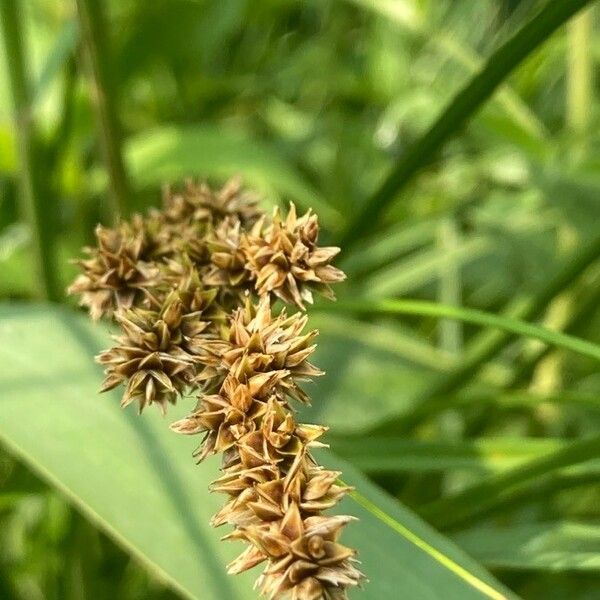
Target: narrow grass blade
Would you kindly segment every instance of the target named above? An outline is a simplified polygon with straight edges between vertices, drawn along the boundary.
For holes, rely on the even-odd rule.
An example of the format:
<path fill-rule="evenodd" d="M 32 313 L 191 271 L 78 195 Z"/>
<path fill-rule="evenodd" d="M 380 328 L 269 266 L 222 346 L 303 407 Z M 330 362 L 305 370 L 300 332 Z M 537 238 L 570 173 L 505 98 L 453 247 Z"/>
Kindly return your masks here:
<path fill-rule="evenodd" d="M 573 572 L 600 572 L 600 522 L 590 522 L 559 521 L 519 524 L 504 527 L 499 525 L 474 528 L 456 535 L 454 539 L 460 545 L 490 568 L 516 571 Z"/>
<path fill-rule="evenodd" d="M 118 220 L 119 216 L 127 215 L 131 194 L 131 188 L 123 159 L 121 146 L 122 142 L 121 130 L 115 103 L 116 95 L 112 79 L 110 55 L 107 39 L 108 28 L 105 15 L 106 5 L 98 0 L 77 0 L 79 18 L 84 41 L 89 57 L 93 79 L 93 88 L 98 118 L 100 139 L 110 180 L 111 200 L 108 217 L 113 221 Z"/>
<path fill-rule="evenodd" d="M 395 315 L 402 314 L 437 317 L 453 319 L 502 330 L 513 334 L 540 340 L 547 344 L 566 349 L 600 360 L 600 346 L 582 339 L 536 325 L 511 317 L 489 313 L 480 310 L 417 300 L 375 300 L 373 301 L 341 301 L 336 304 L 318 308 L 326 310 L 346 311 L 361 314 L 374 314 Z"/>
<path fill-rule="evenodd" d="M 432 503 L 423 509 L 423 516 L 438 527 L 446 528 L 453 527 L 465 522 L 485 509 L 488 503 L 497 501 L 498 496 L 515 486 L 542 477 L 559 469 L 600 457 L 600 436 L 595 436 L 590 438 L 574 442 L 547 455 L 535 459 L 525 464 L 505 472 L 492 476 L 481 482 L 472 486 L 457 494 Z"/>
<path fill-rule="evenodd" d="M 430 162 L 443 144 L 462 127 L 508 76 L 525 58 L 580 9 L 589 4 L 592 0 L 552 0 L 546 4 L 540 12 L 494 52 L 487 60 L 484 68 L 474 76 L 454 98 L 427 132 L 408 149 L 399 163 L 395 166 L 382 184 L 360 210 L 356 211 L 343 236 L 339 245 L 348 249 L 370 229 L 374 228 L 380 217 L 398 193 L 413 177 L 416 173 Z"/>

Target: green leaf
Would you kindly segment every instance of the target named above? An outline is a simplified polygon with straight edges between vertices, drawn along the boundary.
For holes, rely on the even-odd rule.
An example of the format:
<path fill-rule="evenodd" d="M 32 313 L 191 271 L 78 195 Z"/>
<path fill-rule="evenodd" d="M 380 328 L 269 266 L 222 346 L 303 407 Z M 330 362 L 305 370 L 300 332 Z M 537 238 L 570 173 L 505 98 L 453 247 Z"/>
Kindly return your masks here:
<path fill-rule="evenodd" d="M 54 46 L 50 52 L 43 66 L 38 79 L 34 86 L 32 103 L 33 107 L 38 106 L 44 99 L 48 89 L 62 69 L 69 58 L 74 52 L 80 37 L 79 27 L 76 20 L 72 19 L 65 22 L 60 31 L 55 42 Z"/>
<path fill-rule="evenodd" d="M 0 440 L 11 452 L 67 496 L 71 503 L 184 597 L 202 600 L 216 599 L 239 600 L 257 597 L 251 588 L 252 575 L 228 577 L 223 566 L 240 548 L 217 540 L 223 532 L 212 530 L 207 522 L 222 500 L 207 490 L 208 482 L 218 476 L 217 459 L 197 467 L 190 455 L 196 441 L 171 433 L 167 425 L 190 407 L 178 406 L 165 421 L 157 412 L 147 411 L 140 418 L 131 411 L 122 411 L 115 395 L 98 395 L 100 373 L 91 356 L 108 343 L 104 326 L 95 326 L 65 310 L 45 307 L 4 307 L 0 312 L 0 386 L 4 393 L 0 405 Z M 401 597 L 417 600 L 454 599 L 458 600 L 515 598 L 485 571 L 448 541 L 364 478 L 349 465 L 327 453 L 322 458 L 329 467 L 343 469 L 345 480 L 357 488 L 356 496 L 344 500 L 344 510 L 361 518 L 359 522 L 350 526 L 344 539 L 359 549 L 363 567 L 371 581 L 351 597 L 366 600 Z"/>
<path fill-rule="evenodd" d="M 456 133 L 493 93 L 517 66 L 574 14 L 592 1 L 590 0 L 553 0 L 546 3 L 541 11 L 495 51 L 487 60 L 484 67 L 461 89 L 426 133 L 405 151 L 401 160 L 393 169 L 382 184 L 360 210 L 356 211 L 345 232 L 339 245 L 347 249 L 363 236 L 368 229 L 372 229 L 399 192 L 414 176 L 417 172 L 430 162 L 444 143 Z"/>
<path fill-rule="evenodd" d="M 490 567 L 497 569 L 526 570 L 596 572 L 600 571 L 600 523 L 595 523 L 566 522 L 548 522 L 521 524 L 503 527 L 499 526 L 484 526 L 471 529 L 454 536 L 454 540 L 469 552 Z"/>
<path fill-rule="evenodd" d="M 499 471 L 518 466 L 527 461 L 563 447 L 566 442 L 551 439 L 521 438 L 488 438 L 451 442 L 434 442 L 387 437 L 368 437 L 354 438 L 330 436 L 328 441 L 338 454 L 363 471 L 372 474 L 407 472 L 441 471 L 461 469 L 484 473 Z"/>
<path fill-rule="evenodd" d="M 185 126 L 165 126 L 156 128 L 129 139 L 125 145 L 125 155 L 134 183 L 141 187 L 151 186 L 192 176 L 224 178 L 242 174 L 246 182 L 266 190 L 273 189 L 294 200 L 305 209 L 311 207 L 317 212 L 322 222 L 332 230 L 339 226 L 341 217 L 333 207 L 320 198 L 318 193 L 282 158 L 280 153 L 263 142 L 251 139 L 238 132 L 229 131 L 225 127 L 189 125 Z"/>
<path fill-rule="evenodd" d="M 439 317 L 459 320 L 512 333 L 518 335 L 539 340 L 547 344 L 566 349 L 600 360 L 600 346 L 585 340 L 511 317 L 489 313 L 479 310 L 419 300 L 388 300 L 350 301 L 343 301 L 330 305 L 319 305 L 319 310 L 338 311 L 345 311 L 361 314 L 383 314 L 387 315 L 404 314 Z"/>
<path fill-rule="evenodd" d="M 600 435 L 572 442 L 551 452 L 546 455 L 540 456 L 512 469 L 489 477 L 471 486 L 456 494 L 432 503 L 424 507 L 423 513 L 428 519 L 441 527 L 453 527 L 468 521 L 479 515 L 488 511 L 494 506 L 501 503 L 503 499 L 502 495 L 508 493 L 516 487 L 536 480 L 561 469 L 600 458 Z"/>

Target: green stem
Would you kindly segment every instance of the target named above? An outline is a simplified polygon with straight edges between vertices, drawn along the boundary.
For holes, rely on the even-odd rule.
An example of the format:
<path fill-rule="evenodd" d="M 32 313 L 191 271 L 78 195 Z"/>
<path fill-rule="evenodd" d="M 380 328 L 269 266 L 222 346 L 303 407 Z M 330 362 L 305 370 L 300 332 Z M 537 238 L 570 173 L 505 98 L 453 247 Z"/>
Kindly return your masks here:
<path fill-rule="evenodd" d="M 0 5 L 0 13 L 5 54 L 7 58 L 7 66 L 14 112 L 15 134 L 17 140 L 20 169 L 22 207 L 24 215 L 30 225 L 33 244 L 33 253 L 37 298 L 54 301 L 60 299 L 53 262 L 51 220 L 47 217 L 50 212 L 43 202 L 42 186 L 39 178 L 43 168 L 38 163 L 39 149 L 36 145 L 36 139 L 31 108 L 31 92 L 26 70 L 26 62 L 23 44 L 23 31 L 21 20 L 19 0 L 1 0 Z"/>
<path fill-rule="evenodd" d="M 347 250 L 359 240 L 363 234 L 374 227 L 381 216 L 401 189 L 408 184 L 419 170 L 431 162 L 442 145 L 464 125 L 516 67 L 552 34 L 572 16 L 593 0 L 550 0 L 540 12 L 494 52 L 488 59 L 484 68 L 468 82 L 451 101 L 429 130 L 406 151 L 401 161 L 396 165 L 376 192 L 355 214 L 345 232 L 339 245 Z"/>
<path fill-rule="evenodd" d="M 103 2 L 99 0 L 77 0 L 78 12 L 84 41 L 88 54 L 92 72 L 94 92 L 101 144 L 108 173 L 111 193 L 108 209 L 113 222 L 128 214 L 128 206 L 131 195 L 131 187 L 123 159 L 122 148 L 121 131 L 115 104 L 115 90 L 112 85 L 109 54 L 107 40 L 107 30 Z"/>
<path fill-rule="evenodd" d="M 587 143 L 586 136 L 588 131 L 591 114 L 593 71 L 593 59 L 591 45 L 593 19 L 592 6 L 589 9 L 576 16 L 569 25 L 569 38 L 567 79 L 566 114 L 567 127 L 576 135 L 576 158 L 581 158 L 585 153 Z"/>

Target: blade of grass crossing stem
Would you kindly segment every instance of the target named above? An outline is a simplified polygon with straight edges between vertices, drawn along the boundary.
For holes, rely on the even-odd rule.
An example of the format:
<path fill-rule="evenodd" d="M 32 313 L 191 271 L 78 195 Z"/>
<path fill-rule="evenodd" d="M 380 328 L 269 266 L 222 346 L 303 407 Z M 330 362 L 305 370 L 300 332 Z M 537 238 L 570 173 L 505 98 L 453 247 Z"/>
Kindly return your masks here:
<path fill-rule="evenodd" d="M 512 334 L 537 339 L 545 343 L 573 351 L 600 360 L 600 346 L 582 339 L 536 325 L 514 318 L 485 312 L 480 310 L 420 300 L 383 300 L 370 302 L 350 301 L 341 301 L 334 305 L 329 305 L 325 310 L 339 310 L 362 314 L 372 314 L 395 315 L 402 314 L 437 317 L 456 320 L 499 329 Z"/>
<path fill-rule="evenodd" d="M 367 498 L 355 490 L 349 493 L 353 500 L 354 500 L 374 516 L 434 559 L 469 584 L 479 591 L 488 598 L 495 600 L 507 600 L 506 596 L 482 580 L 477 577 L 431 545 L 425 540 L 388 514 Z"/>
<path fill-rule="evenodd" d="M 454 526 L 469 520 L 473 516 L 486 509 L 487 502 L 496 501 L 503 493 L 517 485 L 543 476 L 562 468 L 577 464 L 591 459 L 600 457 L 600 435 L 572 443 L 568 447 L 557 450 L 545 456 L 534 459 L 528 463 L 497 475 L 491 476 L 485 480 L 470 487 L 457 494 L 430 504 L 423 511 L 424 517 L 438 527 L 446 528 Z"/>
<path fill-rule="evenodd" d="M 122 155 L 122 137 L 115 102 L 116 97 L 111 75 L 105 11 L 105 7 L 100 0 L 77 0 L 78 13 L 84 41 L 87 51 L 93 77 L 93 83 L 100 138 L 110 182 L 111 196 L 111 204 L 107 208 L 107 215 L 114 223 L 120 215 L 127 215 L 131 188 Z"/>
<path fill-rule="evenodd" d="M 38 164 L 39 153 L 32 116 L 31 93 L 26 67 L 23 33 L 24 29 L 21 22 L 22 3 L 17 0 L 5 0 L 0 3 L 0 16 L 4 48 L 7 64 L 14 114 L 15 135 L 17 140 L 20 165 L 21 191 L 24 215 L 27 219 L 31 228 L 33 247 L 33 258 L 35 270 L 36 295 L 41 299 L 57 301 L 60 297 L 52 263 L 52 219 L 47 217 L 51 212 L 50 207 L 43 204 L 40 177 L 42 170 Z"/>
<path fill-rule="evenodd" d="M 399 3 L 394 0 L 345 0 L 384 18 L 398 25 L 400 29 L 410 32 L 425 40 L 446 58 L 450 56 L 470 74 L 476 73 L 480 68 L 483 61 L 477 52 L 453 35 L 430 27 L 425 15 L 403 3 Z M 497 101 L 503 108 L 507 116 L 517 125 L 522 128 L 531 136 L 541 143 L 548 137 L 548 133 L 544 125 L 533 112 L 510 86 L 506 85 L 497 93 Z"/>
<path fill-rule="evenodd" d="M 470 80 L 450 102 L 440 116 L 425 134 L 406 150 L 403 157 L 368 201 L 358 210 L 349 224 L 339 244 L 347 250 L 356 243 L 367 230 L 374 227 L 377 221 L 399 192 L 413 177 L 422 168 L 430 162 L 443 144 L 464 125 L 467 120 L 474 114 L 516 67 L 574 14 L 592 1 L 590 0 L 550 0 L 542 10 L 490 56 L 483 69 Z"/>

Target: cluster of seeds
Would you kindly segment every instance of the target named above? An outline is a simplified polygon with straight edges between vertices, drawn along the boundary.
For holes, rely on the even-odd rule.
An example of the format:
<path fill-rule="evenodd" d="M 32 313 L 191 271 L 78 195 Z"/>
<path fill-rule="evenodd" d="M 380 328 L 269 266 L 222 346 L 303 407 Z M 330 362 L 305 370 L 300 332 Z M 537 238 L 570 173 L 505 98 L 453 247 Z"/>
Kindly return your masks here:
<path fill-rule="evenodd" d="M 272 303 L 276 298 L 303 311 L 316 292 L 333 299 L 330 284 L 343 280 L 345 274 L 330 264 L 339 248 L 317 246 L 319 223 L 311 210 L 299 218 L 292 204 L 285 219 L 276 209 L 269 220 L 258 208 L 255 200 L 234 179 L 217 192 L 204 184 L 188 182 L 179 190 L 165 189 L 163 208 L 120 224 L 114 229 L 96 228 L 97 247 L 84 249 L 87 257 L 77 262 L 83 271 L 70 288 L 93 318 L 113 317 L 121 328 L 114 347 L 100 354 L 97 360 L 106 367 L 103 391 L 124 385 L 123 406 L 136 401 L 141 409 L 156 403 L 163 411 L 182 396 L 196 392 L 198 400 L 194 412 L 171 426 L 177 432 L 204 436 L 196 455 L 199 461 L 215 453 L 222 454 L 222 474 L 210 488 L 228 496 L 225 506 L 212 518 L 212 524 L 234 526 L 227 538 L 246 542 L 247 548 L 229 567 L 229 573 L 239 573 L 263 563 L 267 564 L 257 582 L 262 594 L 273 600 L 346 600 L 348 589 L 360 584 L 364 577 L 356 567 L 355 551 L 338 542 L 339 535 L 352 516 L 328 516 L 323 512 L 335 506 L 349 489 L 338 481 L 340 473 L 319 467 L 309 450 L 320 445 L 326 427 L 297 423 L 291 402 L 310 402 L 300 383 L 323 373 L 308 361 L 315 348 L 316 331 L 306 331 L 307 317 L 303 312 L 273 312 Z"/>

